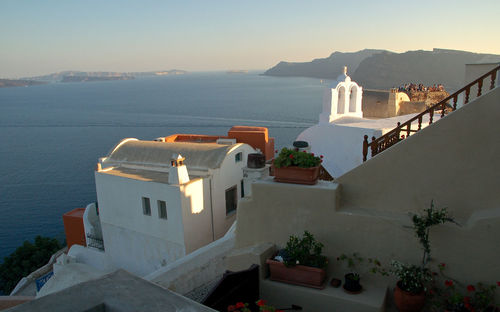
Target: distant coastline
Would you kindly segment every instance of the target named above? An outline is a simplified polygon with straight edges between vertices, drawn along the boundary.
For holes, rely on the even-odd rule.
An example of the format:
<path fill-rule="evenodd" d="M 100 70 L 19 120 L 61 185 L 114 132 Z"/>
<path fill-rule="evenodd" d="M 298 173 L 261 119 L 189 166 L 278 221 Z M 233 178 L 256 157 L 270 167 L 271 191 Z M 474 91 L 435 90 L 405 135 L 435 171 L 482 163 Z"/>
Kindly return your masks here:
<path fill-rule="evenodd" d="M 94 72 L 72 71 L 63 71 L 40 76 L 26 77 L 19 79 L 0 79 L 0 88 L 5 87 L 9 87 L 28 86 L 62 82 L 64 83 L 73 82 L 85 82 L 104 81 L 127 80 L 138 78 L 156 77 L 170 75 L 181 75 L 189 73 L 184 70 L 173 69 L 171 70 L 166 70 L 143 72 Z"/>
<path fill-rule="evenodd" d="M 66 83 L 67 82 L 86 82 L 101 81 L 122 80 L 128 80 L 135 79 L 135 77 L 126 75 L 123 75 L 119 76 L 102 76 L 104 77 L 96 76 L 64 76 L 61 81 L 62 82 Z"/>
<path fill-rule="evenodd" d="M 0 88 L 11 87 L 24 87 L 36 85 L 46 84 L 47 82 L 42 81 L 26 80 L 5 79 L 0 79 Z"/>

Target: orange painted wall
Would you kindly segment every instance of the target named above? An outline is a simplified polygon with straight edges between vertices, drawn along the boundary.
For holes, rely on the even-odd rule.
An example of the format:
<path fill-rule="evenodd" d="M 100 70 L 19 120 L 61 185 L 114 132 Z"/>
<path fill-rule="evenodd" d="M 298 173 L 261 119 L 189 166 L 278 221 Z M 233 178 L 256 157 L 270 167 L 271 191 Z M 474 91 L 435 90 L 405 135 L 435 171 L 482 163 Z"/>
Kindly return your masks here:
<path fill-rule="evenodd" d="M 263 154 L 266 158 L 266 160 L 272 159 L 274 155 L 274 138 L 269 138 L 268 133 L 268 129 L 264 127 L 235 126 L 229 130 L 228 135 L 229 138 L 235 138 L 238 143 L 245 143 L 250 145 L 255 148 L 258 148 Z"/>
<path fill-rule="evenodd" d="M 215 143 L 217 139 L 226 138 L 236 139 L 237 143 L 244 143 L 248 144 L 254 148 L 260 150 L 268 161 L 274 157 L 274 138 L 270 138 L 268 134 L 268 129 L 265 127 L 239 126 L 233 126 L 228 132 L 228 136 L 214 136 L 208 135 L 186 134 L 176 134 L 168 136 L 162 139 L 165 142 L 184 142 Z"/>
<path fill-rule="evenodd" d="M 83 221 L 83 215 L 85 211 L 85 208 L 77 208 L 63 215 L 63 220 L 65 231 L 67 245 L 69 250 L 70 247 L 75 244 L 79 245 L 86 246 L 86 240 Z"/>

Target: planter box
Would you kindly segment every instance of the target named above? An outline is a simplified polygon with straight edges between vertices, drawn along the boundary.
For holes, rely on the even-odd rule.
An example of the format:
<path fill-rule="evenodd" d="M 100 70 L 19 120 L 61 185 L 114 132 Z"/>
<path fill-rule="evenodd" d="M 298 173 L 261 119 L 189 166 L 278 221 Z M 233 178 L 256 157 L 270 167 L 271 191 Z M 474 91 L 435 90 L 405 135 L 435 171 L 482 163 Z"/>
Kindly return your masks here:
<path fill-rule="evenodd" d="M 287 267 L 281 262 L 269 259 L 267 259 L 266 262 L 269 266 L 270 272 L 270 280 L 276 281 L 319 289 L 324 289 L 325 287 L 324 283 L 326 276 L 326 271 L 322 269 L 300 265 L 298 265 L 291 267 Z"/>
<path fill-rule="evenodd" d="M 291 183 L 300 184 L 305 184 L 312 185 L 317 183 L 319 177 L 320 167 L 303 168 L 295 166 L 277 168 L 273 166 L 274 168 L 274 176 L 275 176 L 274 180 L 277 182 Z"/>

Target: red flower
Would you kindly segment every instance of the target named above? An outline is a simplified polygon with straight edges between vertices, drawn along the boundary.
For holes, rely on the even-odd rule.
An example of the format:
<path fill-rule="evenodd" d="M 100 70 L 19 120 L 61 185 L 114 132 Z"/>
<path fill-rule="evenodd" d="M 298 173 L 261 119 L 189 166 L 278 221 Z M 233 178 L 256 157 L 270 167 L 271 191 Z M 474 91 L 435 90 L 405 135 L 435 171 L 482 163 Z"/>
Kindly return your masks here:
<path fill-rule="evenodd" d="M 275 150 L 275 153 L 278 153 L 278 150 Z"/>
<path fill-rule="evenodd" d="M 500 281 L 498 281 L 496 282 L 498 287 L 500 287 Z"/>
<path fill-rule="evenodd" d="M 293 154 L 290 154 L 289 157 L 291 159 L 295 158 L 294 157 Z"/>
<path fill-rule="evenodd" d="M 320 154 L 320 158 L 323 158 L 325 156 L 321 155 Z"/>
<path fill-rule="evenodd" d="M 324 161 L 321 159 L 320 162 L 321 163 Z"/>
<path fill-rule="evenodd" d="M 450 280 L 446 280 L 445 283 L 446 286 L 448 287 L 453 286 L 453 282 Z"/>
<path fill-rule="evenodd" d="M 259 300 L 258 300 L 256 304 L 260 307 L 265 305 L 266 303 L 266 301 L 261 299 Z"/>
<path fill-rule="evenodd" d="M 466 297 L 465 296 L 463 300 L 464 302 L 465 303 L 470 303 L 471 298 L 467 296 Z"/>
<path fill-rule="evenodd" d="M 467 288 L 468 291 L 471 292 L 475 291 L 475 287 L 472 285 L 468 285 Z"/>
<path fill-rule="evenodd" d="M 310 154 L 313 156 L 316 154 L 312 153 Z"/>
<path fill-rule="evenodd" d="M 307 151 L 305 150 L 302 151 L 305 153 L 307 153 Z"/>
<path fill-rule="evenodd" d="M 429 291 L 430 296 L 431 295 L 435 294 L 434 293 L 434 292 L 431 288 Z"/>
<path fill-rule="evenodd" d="M 237 302 L 236 304 L 236 308 L 244 308 L 245 306 L 245 304 L 241 302 Z"/>
<path fill-rule="evenodd" d="M 465 303 L 465 307 L 470 310 L 472 309 L 472 307 L 469 303 Z"/>
<path fill-rule="evenodd" d="M 441 266 L 443 268 L 447 265 L 444 263 L 440 263 L 439 266 Z"/>
<path fill-rule="evenodd" d="M 433 276 L 437 276 L 439 274 L 436 272 L 432 272 L 432 273 Z"/>
<path fill-rule="evenodd" d="M 235 310 L 237 308 L 233 305 L 229 305 L 227 309 L 228 312 L 231 312 Z"/>

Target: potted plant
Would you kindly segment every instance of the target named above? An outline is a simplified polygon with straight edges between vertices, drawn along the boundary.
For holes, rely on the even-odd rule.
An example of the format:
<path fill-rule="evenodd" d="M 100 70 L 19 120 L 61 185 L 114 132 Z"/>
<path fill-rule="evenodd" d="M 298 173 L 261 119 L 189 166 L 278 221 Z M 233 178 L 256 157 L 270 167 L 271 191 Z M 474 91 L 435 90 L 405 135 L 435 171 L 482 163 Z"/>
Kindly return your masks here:
<path fill-rule="evenodd" d="M 384 275 L 392 274 L 399 278 L 394 291 L 394 299 L 396 307 L 402 312 L 414 312 L 421 311 L 425 303 L 427 290 L 432 279 L 432 274 L 428 266 L 431 253 L 429 235 L 430 227 L 448 222 L 456 223 L 448 214 L 446 208 L 436 209 L 434 207 L 433 200 L 429 208 L 424 210 L 424 213 L 420 215 L 414 215 L 412 219 L 414 231 L 420 242 L 424 251 L 420 265 L 402 263 L 394 260 L 391 263 L 392 269 L 388 270 L 378 266 L 371 269 L 372 273 L 380 273 Z"/>
<path fill-rule="evenodd" d="M 347 267 L 349 268 L 350 272 L 344 275 L 345 281 L 343 287 L 345 291 L 349 293 L 356 294 L 361 292 L 362 288 L 360 281 L 360 274 L 354 270 L 356 266 L 356 263 L 362 263 L 364 260 L 358 253 L 354 252 L 351 257 L 345 254 L 341 254 L 336 260 L 347 263 Z"/>
<path fill-rule="evenodd" d="M 391 273 L 399 278 L 394 291 L 394 298 L 395 304 L 401 312 L 414 312 L 421 311 L 425 304 L 427 287 L 432 278 L 432 276 L 429 269 L 421 266 L 403 263 L 393 260 L 391 263 L 392 268 Z"/>
<path fill-rule="evenodd" d="M 313 154 L 315 153 L 308 153 L 305 151 L 300 151 L 292 149 L 283 148 L 278 155 L 273 161 L 273 167 L 275 176 L 274 180 L 278 182 L 305 184 L 316 184 L 319 177 L 320 167 L 323 156 L 318 157 Z"/>
<path fill-rule="evenodd" d="M 280 250 L 273 259 L 269 259 L 265 262 L 269 265 L 270 273 L 270 279 L 272 280 L 315 288 L 323 289 L 326 273 L 325 269 L 328 263 L 327 258 L 322 254 L 323 244 L 316 241 L 313 235 L 309 232 L 305 231 L 302 237 L 290 236 L 285 248 Z"/>

